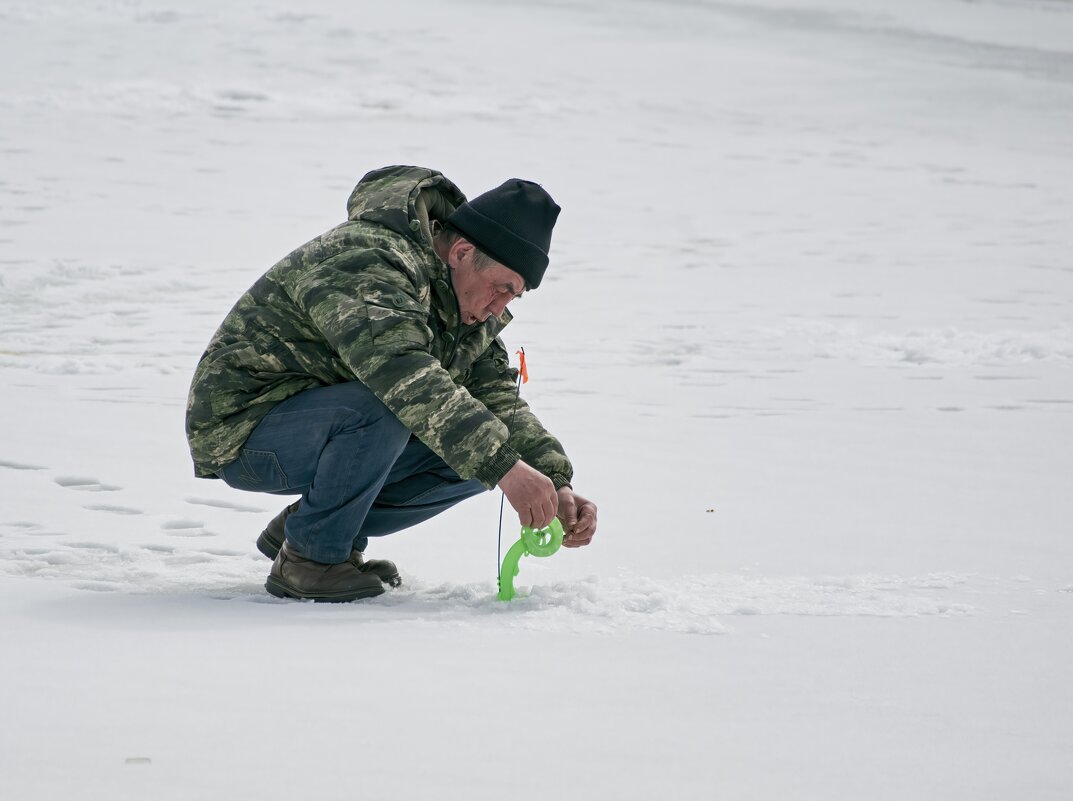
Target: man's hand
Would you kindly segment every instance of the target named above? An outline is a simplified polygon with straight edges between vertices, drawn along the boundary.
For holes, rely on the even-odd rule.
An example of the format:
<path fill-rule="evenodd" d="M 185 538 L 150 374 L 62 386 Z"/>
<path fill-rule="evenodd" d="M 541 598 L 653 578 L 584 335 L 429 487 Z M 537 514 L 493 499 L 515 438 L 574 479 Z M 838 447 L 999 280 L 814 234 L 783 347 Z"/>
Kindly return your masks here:
<path fill-rule="evenodd" d="M 498 485 L 503 491 L 507 499 L 518 514 L 521 525 L 536 529 L 540 529 L 549 525 L 555 516 L 559 501 L 552 480 L 522 461 L 518 461 L 502 478 Z"/>
<path fill-rule="evenodd" d="M 557 515 L 563 524 L 564 532 L 563 546 L 568 547 L 581 547 L 590 543 L 595 532 L 597 522 L 596 518 L 597 510 L 594 503 L 573 492 L 570 487 L 562 487 L 557 491 L 558 503 L 558 511 Z"/>

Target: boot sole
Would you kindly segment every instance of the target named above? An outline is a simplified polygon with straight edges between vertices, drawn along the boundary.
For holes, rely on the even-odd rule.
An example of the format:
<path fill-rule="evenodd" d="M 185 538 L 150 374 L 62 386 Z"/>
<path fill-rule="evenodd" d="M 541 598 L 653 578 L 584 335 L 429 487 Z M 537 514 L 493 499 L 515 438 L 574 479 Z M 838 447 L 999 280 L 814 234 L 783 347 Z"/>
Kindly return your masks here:
<path fill-rule="evenodd" d="M 275 597 L 311 600 L 318 602 L 346 602 L 380 595 L 385 591 L 382 585 L 378 587 L 361 588 L 354 590 L 343 590 L 312 592 L 304 592 L 273 576 L 269 576 L 265 585 L 267 591 Z"/>

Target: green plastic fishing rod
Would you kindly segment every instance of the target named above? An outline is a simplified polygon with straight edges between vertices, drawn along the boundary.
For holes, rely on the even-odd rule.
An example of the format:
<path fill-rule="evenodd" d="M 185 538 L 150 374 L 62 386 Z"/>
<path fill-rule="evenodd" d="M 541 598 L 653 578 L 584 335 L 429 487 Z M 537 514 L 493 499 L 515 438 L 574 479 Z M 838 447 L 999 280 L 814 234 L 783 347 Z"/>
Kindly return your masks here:
<path fill-rule="evenodd" d="M 561 547 L 564 534 L 560 521 L 555 517 L 549 526 L 537 530 L 522 526 L 520 539 L 510 548 L 504 557 L 500 571 L 498 599 L 502 601 L 510 601 L 515 597 L 514 578 L 519 573 L 519 562 L 522 556 L 529 555 L 540 557 L 552 556 Z"/>

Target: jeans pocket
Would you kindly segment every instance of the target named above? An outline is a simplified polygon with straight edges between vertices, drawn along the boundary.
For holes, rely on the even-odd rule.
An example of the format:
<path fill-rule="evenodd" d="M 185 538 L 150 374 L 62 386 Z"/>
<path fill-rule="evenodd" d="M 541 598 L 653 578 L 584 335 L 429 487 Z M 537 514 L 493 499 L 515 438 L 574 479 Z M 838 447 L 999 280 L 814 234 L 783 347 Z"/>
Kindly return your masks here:
<path fill-rule="evenodd" d="M 280 464 L 274 451 L 242 449 L 239 458 L 220 473 L 228 484 L 235 488 L 263 492 L 273 492 L 288 489 L 288 479 Z"/>

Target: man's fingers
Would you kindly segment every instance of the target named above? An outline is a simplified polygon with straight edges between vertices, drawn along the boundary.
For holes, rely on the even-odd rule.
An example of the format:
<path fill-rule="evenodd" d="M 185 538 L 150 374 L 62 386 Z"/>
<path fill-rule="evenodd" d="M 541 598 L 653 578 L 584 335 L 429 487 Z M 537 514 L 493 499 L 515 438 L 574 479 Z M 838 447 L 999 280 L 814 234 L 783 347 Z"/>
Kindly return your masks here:
<path fill-rule="evenodd" d="M 577 524 L 575 530 L 578 535 L 587 535 L 590 539 L 596 526 L 596 515 L 595 508 L 590 505 L 584 505 L 581 509 L 578 518 Z"/>
<path fill-rule="evenodd" d="M 519 520 L 522 526 L 536 530 L 542 529 L 550 525 L 551 521 L 555 516 L 554 512 L 547 507 L 533 508 L 532 507 L 523 513 L 519 512 Z"/>
<path fill-rule="evenodd" d="M 563 547 L 573 548 L 582 547 L 589 544 L 591 541 L 591 536 L 581 537 L 574 535 L 563 539 Z"/>
<path fill-rule="evenodd" d="M 520 525 L 535 529 L 547 526 L 555 514 L 557 507 L 557 497 L 552 481 L 522 461 L 518 461 L 499 481 L 499 485 L 517 513 Z"/>
<path fill-rule="evenodd" d="M 595 515 L 594 511 L 587 507 L 582 507 L 576 527 L 568 536 L 564 538 L 563 545 L 572 548 L 581 547 L 590 544 L 595 532 Z"/>
<path fill-rule="evenodd" d="M 556 506 L 547 499 L 544 499 L 540 504 L 530 507 L 529 512 L 529 522 L 527 523 L 523 520 L 522 524 L 533 529 L 538 530 L 547 527 L 555 517 L 556 513 L 555 510 Z"/>
<path fill-rule="evenodd" d="M 558 516 L 563 522 L 564 531 L 568 534 L 572 533 L 575 529 L 577 524 L 577 508 L 573 499 L 569 493 L 563 493 L 558 495 Z"/>
<path fill-rule="evenodd" d="M 552 497 L 544 499 L 541 508 L 541 518 L 539 522 L 539 528 L 547 527 L 555 517 L 555 512 L 557 504 L 553 499 L 555 498 L 553 491 Z"/>

